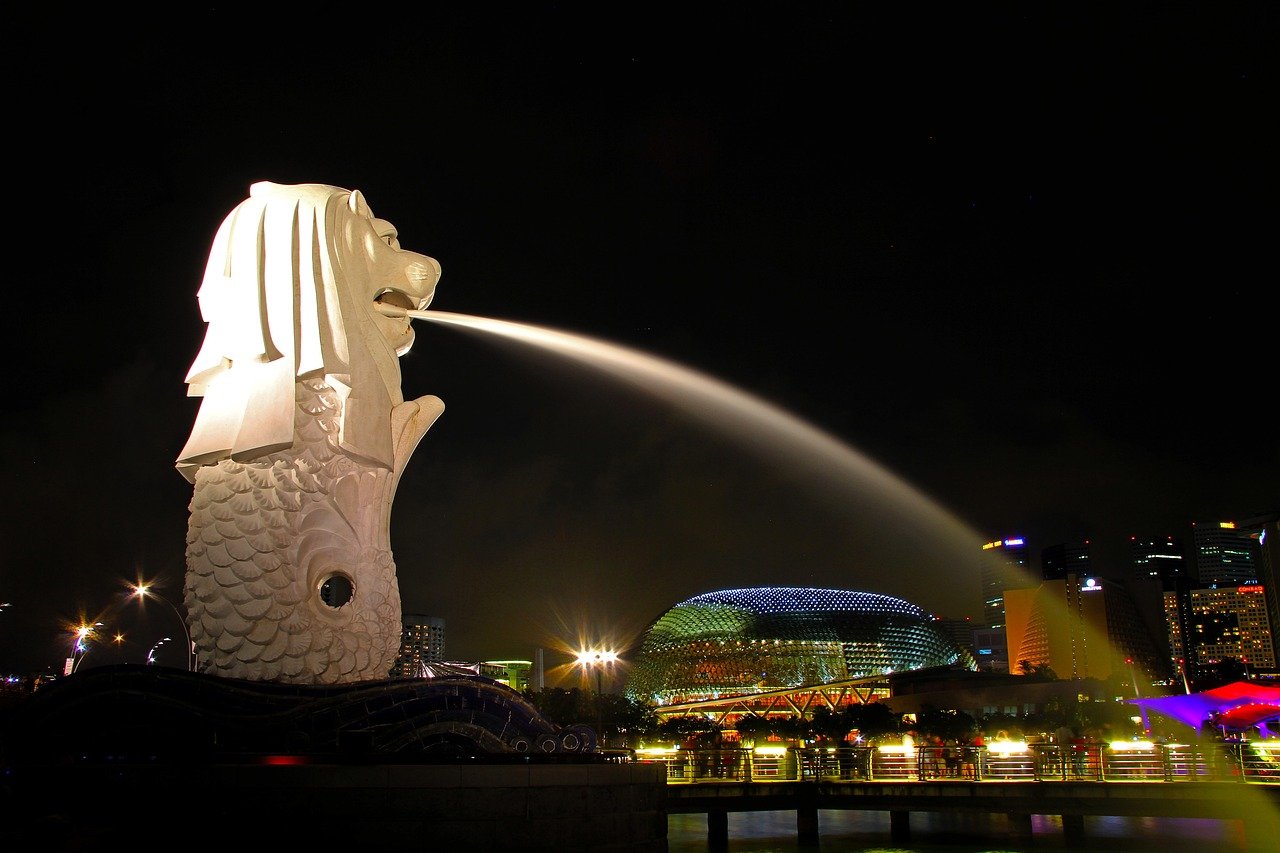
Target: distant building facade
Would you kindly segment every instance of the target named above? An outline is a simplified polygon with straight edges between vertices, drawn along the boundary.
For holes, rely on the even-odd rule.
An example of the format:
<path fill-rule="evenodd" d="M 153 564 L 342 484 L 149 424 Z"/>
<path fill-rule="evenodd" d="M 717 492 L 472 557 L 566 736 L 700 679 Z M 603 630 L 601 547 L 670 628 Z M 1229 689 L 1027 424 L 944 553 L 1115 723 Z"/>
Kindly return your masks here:
<path fill-rule="evenodd" d="M 1269 619 L 1272 632 L 1273 654 L 1280 665 L 1280 510 L 1241 519 L 1237 527 L 1257 543 L 1257 553 L 1260 559 L 1258 579 L 1264 588 Z"/>
<path fill-rule="evenodd" d="M 1244 662 L 1255 675 L 1259 672 L 1273 672 L 1276 668 L 1276 658 L 1264 586 L 1257 584 L 1235 587 L 1216 587 L 1191 590 L 1188 597 L 1191 630 L 1186 638 L 1187 656 L 1196 667 L 1205 667 L 1231 659 Z"/>
<path fill-rule="evenodd" d="M 1045 581 L 1035 588 L 1006 591 L 1007 636 L 1010 671 L 1017 674 L 1023 660 L 1032 666 L 1047 664 L 1059 678 L 1078 679 L 1086 678 L 1105 679 L 1116 675 L 1133 680 L 1140 671 L 1148 683 L 1167 680 L 1169 673 L 1167 656 L 1161 654 L 1124 583 L 1093 577 L 1080 578 L 1069 574 L 1065 578 Z"/>
<path fill-rule="evenodd" d="M 1087 577 L 1095 574 L 1092 566 L 1090 554 L 1090 544 L 1087 540 L 1082 542 L 1064 543 L 1047 547 L 1041 550 L 1041 574 L 1043 580 L 1058 580 L 1065 579 L 1069 573 L 1078 577 Z"/>
<path fill-rule="evenodd" d="M 1146 538 L 1130 537 L 1130 563 L 1134 575 L 1161 581 L 1170 581 L 1190 577 L 1190 567 L 1182 540 L 1172 535 L 1161 538 Z"/>
<path fill-rule="evenodd" d="M 1207 523 L 1194 523 L 1192 529 L 1196 580 L 1198 588 L 1204 588 L 1258 583 L 1261 558 L 1260 544 L 1251 531 L 1239 528 L 1233 520 Z"/>
<path fill-rule="evenodd" d="M 1010 537 L 989 542 L 981 546 L 987 558 L 983 562 L 981 573 L 982 599 L 983 604 L 982 625 L 989 628 L 1005 628 L 1005 590 L 1010 589 L 1024 588 L 1030 585 L 1029 548 L 1023 537 Z"/>
<path fill-rule="evenodd" d="M 402 630 L 400 651 L 390 673 L 391 677 L 426 677 L 429 664 L 444 662 L 445 658 L 445 619 L 416 613 L 403 613 L 402 618 Z"/>

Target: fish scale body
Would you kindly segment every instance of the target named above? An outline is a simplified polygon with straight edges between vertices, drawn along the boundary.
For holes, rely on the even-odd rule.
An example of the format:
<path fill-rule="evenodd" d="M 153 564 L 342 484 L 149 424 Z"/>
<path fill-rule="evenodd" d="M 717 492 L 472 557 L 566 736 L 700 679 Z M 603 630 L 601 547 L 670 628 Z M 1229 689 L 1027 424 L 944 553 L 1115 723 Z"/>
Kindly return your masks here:
<path fill-rule="evenodd" d="M 318 380 L 298 381 L 293 446 L 244 463 L 225 459 L 197 470 L 189 515 L 185 598 L 192 638 L 202 670 L 224 676 L 296 683 L 339 683 L 386 678 L 399 650 L 401 608 L 388 527 L 392 471 L 350 456 L 339 447 L 336 437 L 342 402 L 330 386 Z M 322 601 L 321 586 L 335 575 L 348 579 L 354 591 L 351 600 L 335 608 Z"/>

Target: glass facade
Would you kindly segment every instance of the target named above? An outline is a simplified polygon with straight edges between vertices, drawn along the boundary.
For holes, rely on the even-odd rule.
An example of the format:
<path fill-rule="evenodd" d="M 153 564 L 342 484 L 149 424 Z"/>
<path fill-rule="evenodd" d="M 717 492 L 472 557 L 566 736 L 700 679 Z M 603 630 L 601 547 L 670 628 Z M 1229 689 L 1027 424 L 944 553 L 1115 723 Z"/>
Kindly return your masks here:
<path fill-rule="evenodd" d="M 639 650 L 632 656 L 626 691 L 628 698 L 660 705 L 818 684 L 936 666 L 957 665 L 975 669 L 972 654 L 955 641 L 946 627 L 916 605 L 892 596 L 847 590 L 787 587 L 766 587 L 717 591 L 696 596 L 669 608 L 645 632 Z"/>

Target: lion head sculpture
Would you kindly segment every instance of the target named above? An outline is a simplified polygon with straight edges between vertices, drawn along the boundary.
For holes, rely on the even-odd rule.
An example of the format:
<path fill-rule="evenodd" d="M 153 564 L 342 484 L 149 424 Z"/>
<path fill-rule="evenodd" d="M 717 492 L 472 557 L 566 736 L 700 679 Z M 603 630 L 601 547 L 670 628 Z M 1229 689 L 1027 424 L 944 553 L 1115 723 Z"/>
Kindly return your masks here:
<path fill-rule="evenodd" d="M 198 299 L 208 333 L 186 378 L 189 395 L 204 398 L 189 439 L 178 458 L 178 468 L 194 482 L 193 468 L 225 458 L 245 461 L 293 444 L 294 382 L 305 376 L 321 376 L 344 397 L 338 442 L 344 450 L 384 466 L 392 466 L 391 409 L 402 401 L 398 358 L 413 345 L 414 333 L 408 317 L 389 317 L 375 309 L 378 302 L 412 310 L 428 306 L 442 271 L 434 258 L 400 249 L 396 230 L 389 222 L 374 217 L 362 193 L 319 184 L 283 185 L 260 181 L 222 223 L 215 237 Z"/>
<path fill-rule="evenodd" d="M 185 601 L 193 646 L 202 671 L 240 678 L 305 683 L 347 683 L 388 677 L 399 648 L 401 607 L 389 536 L 390 503 L 407 458 L 444 407 L 436 396 L 403 400 L 398 360 L 415 342 L 408 311 L 424 309 L 432 299 L 441 268 L 431 257 L 402 250 L 391 223 L 375 218 L 361 193 L 319 184 L 285 185 L 262 182 L 224 219 L 215 236 L 198 300 L 208 331 L 187 377 L 189 395 L 203 398 L 190 436 L 176 466 L 194 486 L 187 536 Z"/>

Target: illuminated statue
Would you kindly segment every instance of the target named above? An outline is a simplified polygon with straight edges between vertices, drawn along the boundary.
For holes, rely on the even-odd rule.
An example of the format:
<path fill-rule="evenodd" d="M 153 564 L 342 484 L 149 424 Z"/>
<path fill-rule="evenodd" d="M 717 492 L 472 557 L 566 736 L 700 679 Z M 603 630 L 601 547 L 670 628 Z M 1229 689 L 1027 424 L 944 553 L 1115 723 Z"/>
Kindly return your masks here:
<path fill-rule="evenodd" d="M 201 671 L 229 677 L 300 684 L 339 684 L 387 678 L 400 646 L 401 604 L 388 531 L 395 487 L 411 453 L 445 406 L 434 395 L 403 401 L 398 360 L 413 344 L 414 332 L 404 310 L 424 309 L 433 297 L 441 268 L 431 257 L 401 250 L 392 224 L 374 217 L 361 193 L 324 185 L 284 185 L 262 182 L 223 221 L 214 239 L 198 300 L 208 331 L 186 379 L 190 395 L 204 398 L 177 467 L 194 486 L 187 536 L 185 602 Z"/>

